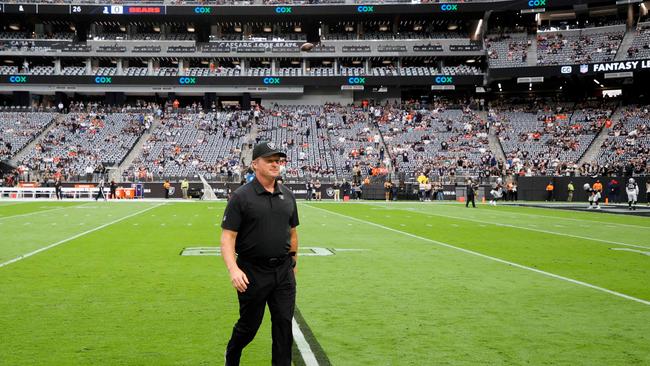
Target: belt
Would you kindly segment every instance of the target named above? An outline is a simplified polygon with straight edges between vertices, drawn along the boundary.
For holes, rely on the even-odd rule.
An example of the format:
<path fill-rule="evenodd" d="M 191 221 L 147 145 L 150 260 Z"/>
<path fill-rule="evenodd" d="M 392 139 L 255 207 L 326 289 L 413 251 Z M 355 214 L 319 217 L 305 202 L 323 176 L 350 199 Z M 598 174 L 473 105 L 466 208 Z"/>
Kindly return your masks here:
<path fill-rule="evenodd" d="M 289 255 L 283 255 L 285 256 L 273 257 L 245 257 L 239 256 L 238 259 L 242 261 L 262 266 L 266 266 L 275 267 L 282 265 L 289 257 Z"/>

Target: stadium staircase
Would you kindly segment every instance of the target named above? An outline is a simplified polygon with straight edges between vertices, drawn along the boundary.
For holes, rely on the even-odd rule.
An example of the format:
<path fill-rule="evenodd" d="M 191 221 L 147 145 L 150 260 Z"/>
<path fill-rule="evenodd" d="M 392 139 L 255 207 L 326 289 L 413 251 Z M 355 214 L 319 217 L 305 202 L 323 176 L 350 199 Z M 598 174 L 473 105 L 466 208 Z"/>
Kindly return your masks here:
<path fill-rule="evenodd" d="M 149 130 L 145 131 L 143 135 L 141 135 L 139 139 L 128 154 L 119 165 L 117 169 L 112 169 L 109 174 L 109 180 L 121 181 L 123 171 L 127 169 L 132 163 L 140 154 L 144 145 L 151 135 L 151 134 L 160 124 L 160 118 L 155 116 Z"/>
<path fill-rule="evenodd" d="M 603 127 L 599 132 L 583 155 L 579 160 L 577 164 L 580 166 L 585 163 L 591 163 L 596 161 L 599 153 L 601 149 L 602 143 L 609 137 L 608 135 L 609 129 Z M 621 119 L 622 113 L 623 108 L 618 108 L 612 115 L 612 124 L 614 125 Z"/>
<path fill-rule="evenodd" d="M 626 60 L 627 58 L 627 51 L 631 45 L 635 37 L 636 31 L 635 29 L 628 29 L 625 34 L 623 39 L 617 51 L 617 53 L 614 60 L 618 61 L 621 60 Z"/>
<path fill-rule="evenodd" d="M 24 159 L 28 152 L 32 151 L 38 143 L 40 141 L 55 127 L 58 123 L 63 122 L 66 116 L 63 114 L 58 114 L 49 125 L 34 138 L 31 142 L 26 145 L 19 151 L 9 160 L 9 164 L 13 166 L 18 166 L 20 162 Z"/>
<path fill-rule="evenodd" d="M 528 50 L 527 65 L 530 66 L 537 66 L 537 47 L 536 34 L 529 34 L 527 37 L 529 43 L 530 41 L 530 46 Z"/>
<path fill-rule="evenodd" d="M 494 153 L 495 158 L 499 161 L 504 161 L 506 160 L 504 152 L 501 144 L 493 129 L 488 132 L 488 142 L 490 151 Z M 488 119 L 488 111 L 479 111 L 478 114 L 482 120 L 487 121 Z"/>
<path fill-rule="evenodd" d="M 253 123 L 249 132 L 244 138 L 244 143 L 242 147 L 241 152 L 240 160 L 244 166 L 243 172 L 245 168 L 249 167 L 252 161 L 252 150 L 251 146 L 255 143 L 258 133 L 257 124 Z"/>

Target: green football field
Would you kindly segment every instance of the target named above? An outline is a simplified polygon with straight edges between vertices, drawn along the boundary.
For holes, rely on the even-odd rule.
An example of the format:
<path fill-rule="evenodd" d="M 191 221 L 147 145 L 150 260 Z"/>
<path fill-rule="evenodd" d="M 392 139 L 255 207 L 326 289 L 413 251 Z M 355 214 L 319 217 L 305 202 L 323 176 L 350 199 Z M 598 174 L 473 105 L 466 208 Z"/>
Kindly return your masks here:
<path fill-rule="evenodd" d="M 299 261 L 298 281 L 296 365 L 650 365 L 650 218 L 546 209 L 482 205 L 470 210 L 459 204 L 366 202 L 358 203 L 299 203 L 301 257 Z M 238 315 L 236 295 L 222 261 L 211 248 L 218 247 L 224 202 L 0 202 L 0 365 L 222 365 L 225 346 Z M 270 326 L 268 314 L 256 338 L 245 350 L 241 365 L 270 365 Z"/>

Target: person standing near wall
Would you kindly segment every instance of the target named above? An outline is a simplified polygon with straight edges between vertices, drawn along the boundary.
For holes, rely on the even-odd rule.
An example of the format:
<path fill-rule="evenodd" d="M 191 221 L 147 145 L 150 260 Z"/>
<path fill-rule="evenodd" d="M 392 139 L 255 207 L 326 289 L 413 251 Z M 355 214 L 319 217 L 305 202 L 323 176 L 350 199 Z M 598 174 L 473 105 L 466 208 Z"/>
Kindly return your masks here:
<path fill-rule="evenodd" d="M 572 181 L 571 180 L 567 186 L 567 189 L 568 193 L 567 202 L 572 202 L 573 198 L 573 193 L 574 195 L 575 188 Z"/>

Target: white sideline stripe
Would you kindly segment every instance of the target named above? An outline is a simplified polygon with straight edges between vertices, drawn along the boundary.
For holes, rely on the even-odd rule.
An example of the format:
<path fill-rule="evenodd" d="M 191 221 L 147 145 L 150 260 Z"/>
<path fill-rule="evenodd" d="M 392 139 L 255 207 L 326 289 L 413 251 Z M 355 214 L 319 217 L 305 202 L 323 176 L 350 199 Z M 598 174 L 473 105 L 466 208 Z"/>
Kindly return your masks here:
<path fill-rule="evenodd" d="M 507 214 L 522 215 L 536 217 L 540 217 L 552 219 L 558 219 L 558 217 L 556 217 L 545 215 L 527 213 L 512 211 L 502 211 L 503 214 L 509 213 Z M 618 223 L 607 223 L 607 225 L 611 225 L 613 227 L 620 226 L 637 228 L 644 229 L 650 229 L 650 226 L 644 226 L 628 224 Z M 594 223 L 598 225 L 603 224 L 606 222 L 599 221 L 595 221 L 583 219 L 560 217 L 559 219 L 564 220 L 584 222 Z M 539 208 L 537 207 L 533 207 L 521 206 L 527 208 Z M 460 209 L 462 207 L 450 206 L 456 208 Z M 511 206 L 504 206 L 507 207 L 513 207 Z"/>
<path fill-rule="evenodd" d="M 579 285 L 610 294 L 619 297 L 637 302 L 646 305 L 650 306 L 650 301 L 641 299 L 618 292 L 577 280 L 537 269 L 491 256 L 438 241 L 395 229 L 371 222 L 355 218 L 355 217 L 345 215 L 309 205 L 307 206 L 320 210 L 329 212 L 334 215 L 336 215 L 394 232 L 425 241 L 473 255 L 526 270 Z"/>
<path fill-rule="evenodd" d="M 121 221 L 158 207 L 165 204 L 163 203 L 145 209 L 110 222 L 89 230 L 60 241 L 38 249 L 26 254 L 20 256 L 3 263 L 0 263 L 0 268 L 16 262 L 34 255 L 57 246 L 64 243 L 75 239 L 90 233 L 101 229 Z"/>
<path fill-rule="evenodd" d="M 298 324 L 295 318 L 293 318 L 292 321 L 293 336 L 297 347 L 304 361 L 306 366 L 317 366 L 319 365 L 314 354 L 300 329 Z"/>
<path fill-rule="evenodd" d="M 625 246 L 646 249 L 650 249 L 650 247 L 625 243 L 621 242 L 607 240 L 564 233 L 528 227 L 486 221 L 464 217 L 460 217 L 428 212 L 418 212 L 422 215 L 435 216 L 446 218 L 449 218 L 461 220 L 471 221 L 479 223 L 513 228 L 532 231 L 556 235 L 600 242 Z M 395 210 L 410 212 L 409 210 L 400 208 L 392 208 Z M 533 223 L 528 225 L 533 226 Z"/>
<path fill-rule="evenodd" d="M 18 215 L 4 216 L 0 217 L 0 220 L 4 220 L 34 215 L 49 212 L 55 211 L 67 208 L 75 207 L 77 206 L 63 206 L 65 207 L 61 207 L 48 210 L 42 210 Z"/>

